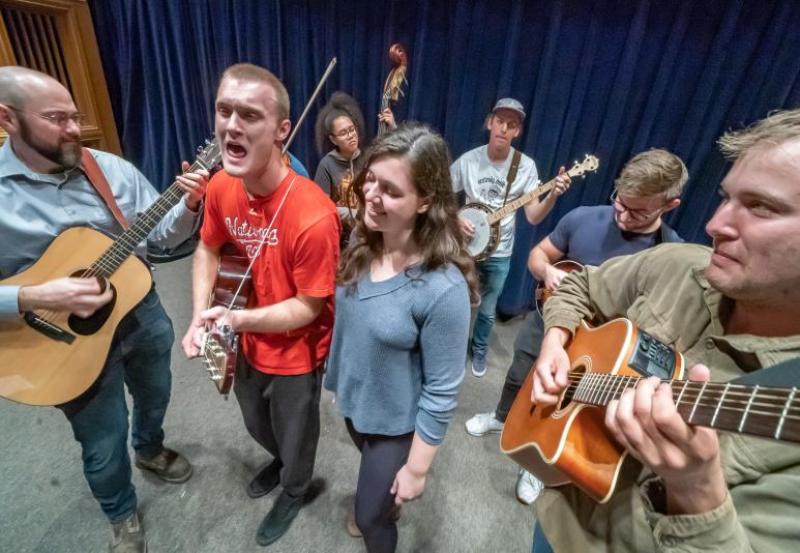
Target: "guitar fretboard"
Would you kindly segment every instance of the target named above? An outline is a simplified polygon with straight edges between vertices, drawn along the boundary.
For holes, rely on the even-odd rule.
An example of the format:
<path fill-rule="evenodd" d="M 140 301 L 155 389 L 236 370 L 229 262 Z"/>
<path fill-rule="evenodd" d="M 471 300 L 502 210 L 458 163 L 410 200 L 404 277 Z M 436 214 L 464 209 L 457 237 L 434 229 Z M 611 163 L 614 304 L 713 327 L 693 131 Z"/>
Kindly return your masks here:
<path fill-rule="evenodd" d="M 800 443 L 800 406 L 796 387 L 786 388 L 751 386 L 727 383 L 703 382 L 694 382 L 686 380 L 663 380 L 671 386 L 678 412 L 687 423 L 722 430 Z M 565 398 L 585 404 L 604 406 L 614 399 L 618 399 L 626 389 L 635 387 L 640 378 L 635 376 L 620 376 L 601 373 L 572 374 Z"/>
<path fill-rule="evenodd" d="M 184 194 L 176 181 L 143 213 L 135 221 L 126 231 L 122 233 L 108 249 L 90 266 L 91 274 L 106 277 L 111 276 L 131 254 L 137 245 L 146 239 L 155 226 L 161 221 L 168 211 L 178 203 Z M 201 169 L 207 170 L 211 169 L 196 159 L 187 172 L 195 172 Z"/>

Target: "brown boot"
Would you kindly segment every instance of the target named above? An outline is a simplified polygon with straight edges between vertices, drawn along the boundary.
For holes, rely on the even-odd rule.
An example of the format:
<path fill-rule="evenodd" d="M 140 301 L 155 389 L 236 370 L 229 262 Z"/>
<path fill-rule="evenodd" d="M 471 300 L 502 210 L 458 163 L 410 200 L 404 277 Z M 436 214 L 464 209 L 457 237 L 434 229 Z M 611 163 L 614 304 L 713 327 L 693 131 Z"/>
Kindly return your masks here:
<path fill-rule="evenodd" d="M 145 533 L 138 516 L 138 513 L 134 512 L 129 518 L 117 523 L 112 523 L 112 539 L 109 550 L 113 553 L 147 553 L 148 549 Z"/>
<path fill-rule="evenodd" d="M 164 481 L 170 483 L 182 483 L 189 479 L 193 471 L 192 467 L 188 460 L 181 454 L 173 450 L 164 447 L 158 454 L 151 458 L 145 458 L 136 453 L 135 460 L 135 464 L 139 469 L 150 471 Z"/>

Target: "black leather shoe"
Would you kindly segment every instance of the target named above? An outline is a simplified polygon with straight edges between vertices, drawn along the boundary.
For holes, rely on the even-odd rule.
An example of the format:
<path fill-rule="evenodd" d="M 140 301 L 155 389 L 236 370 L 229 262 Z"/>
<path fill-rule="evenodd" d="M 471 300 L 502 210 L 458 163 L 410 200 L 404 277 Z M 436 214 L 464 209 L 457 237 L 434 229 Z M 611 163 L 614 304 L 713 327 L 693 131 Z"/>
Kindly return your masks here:
<path fill-rule="evenodd" d="M 277 459 L 275 459 L 255 476 L 248 485 L 246 491 L 249 497 L 256 498 L 266 495 L 272 491 L 280 482 L 280 470 L 282 466 L 281 462 Z"/>
<path fill-rule="evenodd" d="M 270 511 L 263 520 L 258 529 L 256 536 L 256 541 L 259 545 L 264 546 L 270 545 L 284 535 L 297 515 L 304 503 L 303 496 L 297 497 L 292 497 L 284 490 L 278 498 Z"/>

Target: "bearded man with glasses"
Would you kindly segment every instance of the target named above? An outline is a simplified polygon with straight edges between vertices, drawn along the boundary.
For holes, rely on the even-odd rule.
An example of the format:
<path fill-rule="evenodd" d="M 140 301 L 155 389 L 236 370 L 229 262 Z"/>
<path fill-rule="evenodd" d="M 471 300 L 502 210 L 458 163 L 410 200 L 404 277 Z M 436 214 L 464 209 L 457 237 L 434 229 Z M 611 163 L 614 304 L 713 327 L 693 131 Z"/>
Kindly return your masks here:
<path fill-rule="evenodd" d="M 9 136 L 0 150 L 0 196 L 4 208 L 0 213 L 0 280 L 16 275 L 32 265 L 63 230 L 77 226 L 91 227 L 115 238 L 123 232 L 122 226 L 90 181 L 84 163 L 94 161 L 105 179 L 121 214 L 130 223 L 160 196 L 149 181 L 130 163 L 112 154 L 87 148 L 84 162 L 80 125 L 85 117 L 78 111 L 68 90 L 52 77 L 23 67 L 0 67 L 0 126 Z M 164 481 L 176 484 L 184 482 L 192 475 L 192 466 L 183 455 L 164 446 L 163 423 L 171 393 L 170 355 L 175 332 L 154 288 L 120 321 L 101 374 L 89 390 L 58 408 L 64 413 L 81 448 L 86 481 L 112 527 L 111 552 L 146 552 L 147 544 L 139 516 L 128 451 L 129 420 L 125 394 L 125 384 L 133 399 L 131 435 L 136 467 L 151 472 Z M 97 279 L 64 277 L 42 282 L 26 282 L 21 286 L 0 284 L 0 321 L 11 322 L 34 310 L 62 311 L 86 318 L 113 299 L 111 287 L 103 291 Z M 185 196 L 168 212 L 147 238 L 166 248 L 176 247 L 196 231 L 208 173 L 204 171 L 176 177 Z M 144 259 L 146 248 L 144 242 L 136 246 L 134 254 Z M 9 338 L 0 331 L 0 348 L 7 346 Z"/>

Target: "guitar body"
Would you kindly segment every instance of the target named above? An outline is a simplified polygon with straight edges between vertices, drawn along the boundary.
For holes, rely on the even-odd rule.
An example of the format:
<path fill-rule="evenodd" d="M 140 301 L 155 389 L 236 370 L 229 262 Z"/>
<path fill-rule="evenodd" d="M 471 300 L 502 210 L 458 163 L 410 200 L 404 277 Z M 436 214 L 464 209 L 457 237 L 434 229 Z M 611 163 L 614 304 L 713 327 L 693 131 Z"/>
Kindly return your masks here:
<path fill-rule="evenodd" d="M 501 436 L 501 450 L 549 486 L 558 486 L 572 483 L 598 502 L 607 502 L 613 493 L 619 472 L 627 452 L 615 442 L 604 424 L 604 408 L 573 401 L 565 392 L 556 406 L 536 407 L 531 401 L 533 370 L 526 379 L 511 408 Z M 637 348 L 646 345 L 649 338 L 626 319 L 616 319 L 593 329 L 584 322 L 567 347 L 572 374 L 588 372 L 620 375 L 643 376 L 628 364 Z M 683 371 L 683 357 L 676 352 L 671 378 L 681 378 Z"/>
<path fill-rule="evenodd" d="M 114 291 L 114 300 L 87 319 L 81 319 L 65 313 L 49 313 L 46 320 L 60 329 L 71 341 L 53 338 L 36 329 L 23 318 L 8 322 L 0 322 L 0 396 L 22 403 L 33 405 L 57 405 L 72 400 L 88 389 L 99 375 L 105 363 L 115 331 L 119 323 L 148 293 L 152 284 L 150 272 L 138 258 L 131 256 L 125 260 L 108 279 Z M 112 239 L 90 228 L 77 227 L 66 230 L 53 240 L 39 260 L 23 272 L 1 281 L 0 285 L 31 285 L 62 277 L 79 276 L 114 243 Z"/>
<path fill-rule="evenodd" d="M 496 249 L 499 243 L 499 233 L 500 221 L 493 224 L 489 224 L 489 217 L 494 211 L 488 206 L 479 202 L 474 202 L 465 205 L 459 212 L 459 217 L 469 221 L 473 224 L 475 231 L 474 235 L 469 241 L 466 248 L 469 254 L 477 261 L 482 261 L 491 255 Z"/>
<path fill-rule="evenodd" d="M 552 296 L 553 292 L 546 288 L 543 281 L 539 281 L 534 294 L 536 309 L 540 316 L 543 316 L 543 307 L 545 302 Z M 577 262 L 565 259 L 563 259 L 553 264 L 554 267 L 559 269 L 568 273 L 579 271 L 583 269 L 583 265 Z"/>
<path fill-rule="evenodd" d="M 209 307 L 220 306 L 227 307 L 232 304 L 231 309 L 243 309 L 247 307 L 251 288 L 251 277 L 247 272 L 250 262 L 247 256 L 241 255 L 232 244 L 224 244 L 215 283 L 209 303 Z M 240 350 L 239 335 L 225 327 L 208 332 L 203 353 L 205 367 L 220 393 L 227 396 L 232 386 Z M 243 278 L 246 282 L 238 290 Z"/>

